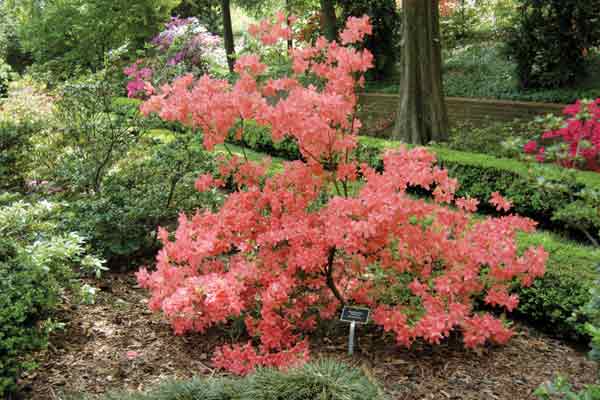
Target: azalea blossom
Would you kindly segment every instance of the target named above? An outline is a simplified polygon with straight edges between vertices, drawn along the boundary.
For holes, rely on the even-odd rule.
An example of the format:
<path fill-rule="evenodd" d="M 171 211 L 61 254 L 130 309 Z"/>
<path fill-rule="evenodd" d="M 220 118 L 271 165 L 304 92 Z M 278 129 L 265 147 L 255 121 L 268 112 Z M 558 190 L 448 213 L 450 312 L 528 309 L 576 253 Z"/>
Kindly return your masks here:
<path fill-rule="evenodd" d="M 251 340 L 219 347 L 212 358 L 217 367 L 245 375 L 259 366 L 288 367 L 309 359 L 309 336 L 321 321 L 334 319 L 343 305 L 356 304 L 373 308 L 373 321 L 405 347 L 419 339 L 438 345 L 455 330 L 461 330 L 466 347 L 507 342 L 513 333 L 492 314 L 474 312 L 474 298 L 482 298 L 488 305 L 513 311 L 519 300 L 510 290 L 514 283 L 529 285 L 544 273 L 547 254 L 540 246 L 520 252 L 516 243 L 517 232 L 535 230 L 534 221 L 513 215 L 482 220 L 471 218 L 479 201 L 471 198 L 455 198 L 459 183 L 438 165 L 435 155 L 423 148 L 401 148 L 384 154 L 382 172 L 358 163 L 354 156 L 360 122 L 356 119 L 357 97 L 355 91 L 373 60 L 371 53 L 321 38 L 311 47 L 294 49 L 290 54 L 294 72 L 282 79 L 265 79 L 267 67 L 258 55 L 246 55 L 237 61 L 238 80 L 233 83 L 204 76 L 182 76 L 160 90 L 142 106 L 142 111 L 202 131 L 206 148 L 224 143 L 229 135 L 245 136 L 246 120 L 270 130 L 275 142 L 289 137 L 297 142 L 303 159 L 286 163 L 282 172 L 267 177 L 268 160 L 257 163 L 237 157 L 221 158 L 217 180 L 206 174 L 195 183 L 201 192 L 227 180 L 235 188 L 218 211 L 198 210 L 194 215 L 181 215 L 175 232 L 158 231 L 162 245 L 153 271 L 142 269 L 137 275 L 139 284 L 150 291 L 149 307 L 164 314 L 177 334 L 205 331 L 211 327 L 233 321 L 242 321 Z M 268 44 L 288 38 L 282 15 L 250 28 Z M 347 43 L 360 42 L 371 30 L 367 17 L 349 20 L 343 35 Z M 410 187 L 431 191 L 434 201 L 417 200 L 406 192 Z M 495 192 L 490 201 L 500 210 L 509 211 L 511 203 Z M 322 80 L 320 87 L 300 84 L 305 74 Z M 391 288 L 402 290 L 404 299 L 389 295 Z"/>

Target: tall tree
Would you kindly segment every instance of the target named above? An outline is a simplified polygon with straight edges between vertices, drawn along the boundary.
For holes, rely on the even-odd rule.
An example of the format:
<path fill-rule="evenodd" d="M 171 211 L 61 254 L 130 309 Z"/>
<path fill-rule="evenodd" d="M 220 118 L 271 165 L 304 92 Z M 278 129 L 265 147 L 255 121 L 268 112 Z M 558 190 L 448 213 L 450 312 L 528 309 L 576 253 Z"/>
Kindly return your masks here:
<path fill-rule="evenodd" d="M 321 7 L 322 29 L 322 33 L 328 40 L 333 41 L 337 39 L 337 20 L 335 6 L 335 0 L 320 0 Z"/>
<path fill-rule="evenodd" d="M 224 41 L 228 64 L 230 72 L 234 72 L 235 58 L 235 48 L 233 30 L 231 16 L 231 9 L 230 0 L 221 0 L 222 7 L 223 23 L 223 33 Z"/>
<path fill-rule="evenodd" d="M 448 119 L 443 90 L 441 43 L 440 37 L 438 0 L 403 0 L 403 30 L 400 99 L 395 127 L 393 133 L 394 138 L 413 144 L 426 144 L 432 141 L 440 142 L 448 139 Z"/>

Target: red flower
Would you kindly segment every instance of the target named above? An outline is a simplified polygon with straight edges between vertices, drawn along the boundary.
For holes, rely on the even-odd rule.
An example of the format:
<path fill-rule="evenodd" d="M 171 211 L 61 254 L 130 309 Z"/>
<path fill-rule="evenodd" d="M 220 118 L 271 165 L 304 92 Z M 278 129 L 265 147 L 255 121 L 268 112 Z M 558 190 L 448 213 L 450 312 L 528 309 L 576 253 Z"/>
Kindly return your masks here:
<path fill-rule="evenodd" d="M 536 141 L 534 140 L 532 140 L 530 141 L 524 145 L 524 152 L 527 154 L 533 154 L 536 152 L 538 145 Z"/>

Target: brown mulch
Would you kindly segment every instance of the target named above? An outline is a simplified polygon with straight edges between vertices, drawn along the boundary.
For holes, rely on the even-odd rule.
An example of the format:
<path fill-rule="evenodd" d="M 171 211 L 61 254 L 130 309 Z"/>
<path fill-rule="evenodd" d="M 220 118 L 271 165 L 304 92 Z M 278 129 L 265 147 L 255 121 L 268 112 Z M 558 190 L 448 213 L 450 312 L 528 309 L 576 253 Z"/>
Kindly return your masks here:
<path fill-rule="evenodd" d="M 151 388 L 167 378 L 189 378 L 195 375 L 207 375 L 218 373 L 211 368 L 210 360 L 214 346 L 233 340 L 227 333 L 216 331 L 203 335 L 174 336 L 168 324 L 158 315 L 151 314 L 147 309 L 145 292 L 137 288 L 133 276 L 115 274 L 107 277 L 95 305 L 75 306 L 67 307 L 60 316 L 66 323 L 64 331 L 55 334 L 48 349 L 37 355 L 41 367 L 22 379 L 24 398 L 33 400 L 62 399 L 62 393 L 83 393 L 98 394 L 116 390 L 143 390 Z M 358 330 L 359 348 L 352 360 L 345 355 L 346 337 L 340 334 L 313 344 L 313 356 L 324 355 L 358 363 L 383 383 L 391 398 L 413 400 L 436 399 L 498 399 L 517 400 L 533 398 L 532 393 L 538 385 L 551 379 L 558 374 L 569 377 L 576 387 L 593 382 L 597 372 L 596 366 L 585 359 L 585 354 L 559 341 L 522 326 L 517 326 L 518 333 L 508 345 L 501 347 L 489 347 L 477 352 L 465 350 L 456 339 L 435 347 L 419 344 L 408 350 L 396 347 L 392 341 Z"/>

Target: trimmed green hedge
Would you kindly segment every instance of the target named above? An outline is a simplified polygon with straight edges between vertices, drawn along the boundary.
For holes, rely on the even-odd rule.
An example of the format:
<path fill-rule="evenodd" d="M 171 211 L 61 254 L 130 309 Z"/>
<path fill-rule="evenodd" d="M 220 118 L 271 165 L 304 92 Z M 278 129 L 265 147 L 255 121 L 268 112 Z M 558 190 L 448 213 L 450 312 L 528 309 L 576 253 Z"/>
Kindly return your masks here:
<path fill-rule="evenodd" d="M 584 326 L 587 321 L 582 311 L 584 306 L 590 301 L 592 288 L 597 278 L 597 267 L 600 263 L 600 250 L 573 242 L 553 234 L 552 233 L 519 234 L 519 247 L 523 250 L 529 247 L 542 245 L 550 255 L 546 273 L 542 279 L 537 279 L 531 287 L 516 289 L 521 301 L 516 314 L 537 325 L 550 333 L 577 339 L 585 336 Z"/>
<path fill-rule="evenodd" d="M 493 192 L 500 192 L 513 202 L 515 212 L 540 222 L 544 227 L 563 230 L 565 226 L 552 220 L 553 215 L 571 201 L 566 194 L 560 191 L 552 192 L 543 192 L 532 182 L 534 175 L 529 172 L 532 165 L 513 159 L 506 159 L 480 154 L 453 150 L 438 146 L 429 148 L 435 152 L 441 165 L 449 170 L 451 176 L 458 178 L 460 183 L 459 196 L 467 195 L 481 199 L 481 212 L 494 212 L 487 202 Z M 273 143 L 268 129 L 251 125 L 246 129 L 242 145 L 254 150 L 289 159 L 300 159 L 300 153 L 293 139 L 286 139 L 280 143 Z M 396 148 L 401 145 L 400 142 L 376 138 L 361 136 L 356 153 L 357 159 L 379 169 L 382 168 L 381 156 L 385 150 Z M 600 174 L 593 172 L 577 171 L 577 181 L 582 187 L 600 189 Z M 560 166 L 545 165 L 544 178 L 548 181 L 561 181 Z"/>
<path fill-rule="evenodd" d="M 150 393 L 128 394 L 113 394 L 100 398 L 104 400 L 314 400 L 384 400 L 385 396 L 377 383 L 365 375 L 361 369 L 347 365 L 335 360 L 321 360 L 283 372 L 271 369 L 262 369 L 247 377 L 238 379 L 224 378 L 216 378 L 194 379 L 190 381 L 176 381 L 163 385 Z"/>

